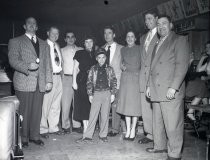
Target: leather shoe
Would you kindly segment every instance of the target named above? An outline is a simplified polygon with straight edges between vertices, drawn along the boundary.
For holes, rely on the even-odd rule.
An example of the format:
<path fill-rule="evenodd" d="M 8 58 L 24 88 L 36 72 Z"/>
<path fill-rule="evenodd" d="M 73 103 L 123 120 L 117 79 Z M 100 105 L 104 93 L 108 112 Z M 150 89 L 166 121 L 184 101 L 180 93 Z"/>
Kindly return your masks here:
<path fill-rule="evenodd" d="M 71 133 L 70 128 L 64 129 L 66 128 L 61 129 L 63 130 L 64 134 L 70 134 Z"/>
<path fill-rule="evenodd" d="M 51 132 L 50 134 L 60 135 L 64 135 L 65 133 L 61 131 L 57 131 L 55 132 Z"/>
<path fill-rule="evenodd" d="M 99 141 L 100 140 L 103 142 L 108 142 L 108 141 L 107 137 L 99 137 Z"/>
<path fill-rule="evenodd" d="M 111 130 L 108 134 L 109 137 L 113 137 L 117 135 L 118 133 L 112 131 Z"/>
<path fill-rule="evenodd" d="M 50 138 L 49 137 L 48 133 L 44 133 L 39 135 L 41 136 L 41 137 L 46 139 Z"/>
<path fill-rule="evenodd" d="M 81 127 L 77 128 L 74 128 L 73 126 L 72 131 L 72 132 L 83 133 L 83 131 Z"/>
<path fill-rule="evenodd" d="M 40 139 L 38 140 L 29 139 L 29 142 L 33 143 L 37 145 L 43 146 L 44 144 L 45 143 L 41 140 Z"/>
<path fill-rule="evenodd" d="M 27 148 L 29 146 L 28 142 L 22 142 L 22 146 L 23 148 Z"/>
<path fill-rule="evenodd" d="M 76 139 L 76 143 L 84 144 L 87 143 L 93 143 L 93 139 L 85 137 L 86 138 L 81 138 L 77 140 Z"/>
<path fill-rule="evenodd" d="M 139 144 L 146 144 L 154 141 L 146 137 L 143 138 L 138 141 Z"/>
<path fill-rule="evenodd" d="M 181 160 L 181 158 L 177 158 L 171 157 L 168 156 L 167 160 Z"/>
<path fill-rule="evenodd" d="M 150 153 L 167 153 L 167 149 L 160 150 L 152 148 L 146 148 L 146 151 Z"/>

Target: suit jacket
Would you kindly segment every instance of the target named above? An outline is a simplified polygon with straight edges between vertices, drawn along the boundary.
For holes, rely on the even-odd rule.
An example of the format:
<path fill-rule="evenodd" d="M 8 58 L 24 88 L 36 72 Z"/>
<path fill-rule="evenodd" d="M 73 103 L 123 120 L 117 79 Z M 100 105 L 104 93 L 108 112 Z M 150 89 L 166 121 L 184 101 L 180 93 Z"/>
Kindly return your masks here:
<path fill-rule="evenodd" d="M 40 61 L 38 70 L 34 71 L 29 71 L 28 68 L 30 63 L 35 62 L 36 62 L 37 55 L 34 47 L 30 40 L 26 35 L 23 35 L 18 37 L 14 38 L 9 41 L 8 52 L 9 50 L 8 55 L 10 64 L 14 69 L 15 71 L 13 79 L 14 89 L 20 91 L 28 92 L 32 92 L 36 90 L 37 85 L 38 83 L 40 92 L 45 92 L 46 83 L 52 82 L 52 68 L 50 58 L 49 46 L 46 42 L 38 38 L 39 46 L 39 57 Z"/>
<path fill-rule="evenodd" d="M 157 33 L 154 35 L 148 47 L 148 50 L 146 51 L 144 46 L 146 38 L 148 33 L 144 35 L 140 38 L 140 44 L 141 60 L 141 67 L 139 76 L 140 76 L 139 80 L 140 88 L 140 92 L 144 93 L 146 90 L 146 86 L 148 81 L 149 75 L 150 66 L 151 62 L 152 53 L 157 41 L 159 40 L 158 35 L 157 37 Z"/>
<path fill-rule="evenodd" d="M 122 73 L 121 68 L 121 49 L 123 46 L 119 44 L 116 44 L 116 48 L 113 59 L 112 60 L 110 66 L 113 67 L 117 80 L 117 88 L 118 90 L 120 85 L 121 71 Z M 101 48 L 105 48 L 107 46 L 105 45 Z"/>
<path fill-rule="evenodd" d="M 149 83 L 151 97 L 151 101 L 169 101 L 166 97 L 167 92 L 168 88 L 172 88 L 176 90 L 178 91 L 175 95 L 175 99 L 182 98 L 184 98 L 185 92 L 184 94 L 185 88 L 184 80 L 187 70 L 188 70 L 189 58 L 189 45 L 186 37 L 177 35 L 173 32 L 171 32 L 159 48 L 155 54 L 153 59 L 152 59 Z"/>

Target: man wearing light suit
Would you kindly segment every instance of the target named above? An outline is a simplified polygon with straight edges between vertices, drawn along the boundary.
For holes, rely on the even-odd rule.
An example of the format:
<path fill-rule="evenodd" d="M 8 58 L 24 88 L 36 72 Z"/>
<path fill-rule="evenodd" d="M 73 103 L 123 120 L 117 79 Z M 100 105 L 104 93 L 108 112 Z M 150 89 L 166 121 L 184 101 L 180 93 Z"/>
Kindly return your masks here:
<path fill-rule="evenodd" d="M 60 116 L 61 106 L 62 86 L 61 76 L 62 66 L 61 51 L 59 45 L 55 42 L 58 40 L 59 36 L 59 30 L 57 27 L 53 26 L 51 27 L 50 27 L 47 33 L 48 37 L 47 42 L 50 48 L 50 58 L 52 66 L 53 83 L 53 87 L 51 91 L 45 93 L 43 103 L 42 110 L 42 114 L 40 126 L 40 133 L 43 138 L 47 138 L 49 137 L 48 133 L 52 133 L 58 135 L 60 135 L 64 133 L 60 131 L 58 125 Z"/>
<path fill-rule="evenodd" d="M 115 101 L 113 102 L 111 106 L 112 110 L 112 125 L 111 130 L 108 134 L 108 136 L 116 136 L 120 131 L 120 123 L 121 117 L 117 112 L 116 114 L 116 110 L 118 99 L 118 95 L 120 83 L 121 71 L 121 67 L 120 69 L 121 63 L 121 49 L 123 46 L 119 44 L 114 41 L 115 36 L 115 32 L 113 27 L 108 26 L 104 28 L 104 38 L 107 43 L 102 47 L 111 54 L 107 55 L 107 62 L 105 62 L 113 68 L 116 75 L 117 81 L 117 90 L 118 90 L 115 97 Z"/>
<path fill-rule="evenodd" d="M 153 50 L 155 45 L 158 40 L 157 29 L 157 17 L 158 19 L 156 12 L 152 11 L 148 11 L 150 12 L 145 13 L 145 24 L 149 31 L 144 35 L 140 38 L 140 43 L 141 57 L 141 68 L 139 76 L 140 76 L 139 80 L 140 88 L 142 115 L 144 131 L 146 135 L 146 137 L 141 138 L 138 142 L 138 143 L 143 144 L 148 143 L 153 141 L 152 130 L 152 108 L 150 100 L 146 97 L 146 82 L 148 81 L 149 75 L 149 71 L 151 62 L 151 58 Z"/>
<path fill-rule="evenodd" d="M 165 15 L 161 15 L 158 19 L 157 24 L 157 28 L 160 39 L 157 44 L 153 52 L 152 57 L 152 61 L 150 71 L 150 75 L 147 90 L 147 95 L 150 99 L 152 103 L 153 111 L 153 128 L 154 148 L 146 148 L 147 152 L 154 153 L 168 152 L 168 160 L 181 160 L 181 152 L 183 143 L 184 125 L 184 111 L 183 100 L 185 93 L 185 86 L 184 79 L 188 68 L 189 60 L 189 45 L 186 37 L 175 34 L 172 30 L 173 25 L 169 16 Z"/>
<path fill-rule="evenodd" d="M 40 123 L 41 117 L 42 105 L 44 92 L 51 90 L 52 86 L 52 76 L 51 74 L 52 70 L 51 66 L 50 57 L 49 47 L 46 42 L 37 37 L 36 34 L 37 29 L 38 29 L 36 20 L 32 17 L 30 17 L 25 20 L 24 29 L 26 30 L 24 35 L 14 38 L 9 41 L 9 53 L 8 53 L 10 65 L 14 68 L 15 72 L 14 74 L 13 81 L 15 92 L 20 102 L 20 113 L 23 117 L 22 134 L 22 141 L 23 147 L 27 147 L 29 141 L 38 145 L 44 145 L 44 142 L 40 139 L 39 132 Z"/>

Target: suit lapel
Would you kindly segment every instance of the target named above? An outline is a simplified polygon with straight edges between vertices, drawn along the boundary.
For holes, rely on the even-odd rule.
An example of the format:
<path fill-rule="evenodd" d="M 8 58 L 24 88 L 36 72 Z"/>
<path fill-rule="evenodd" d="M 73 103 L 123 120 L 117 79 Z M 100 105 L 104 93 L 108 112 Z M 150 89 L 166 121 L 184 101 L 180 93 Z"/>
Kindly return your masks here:
<path fill-rule="evenodd" d="M 152 62 L 152 68 L 155 66 L 161 56 L 162 55 L 163 55 L 166 50 L 167 47 L 169 46 L 172 35 L 171 33 L 169 36 L 168 34 L 168 37 L 163 41 L 162 45 L 161 45 L 156 53 L 153 54 L 155 54 L 153 59 Z"/>
<path fill-rule="evenodd" d="M 115 62 L 115 58 L 116 60 L 119 52 L 120 47 L 119 49 L 119 47 L 117 43 L 116 45 L 116 49 L 114 53 L 114 55 L 110 64 L 110 65 L 114 65 L 112 64 Z"/>
<path fill-rule="evenodd" d="M 25 44 L 27 45 L 25 46 L 29 46 L 28 47 L 36 57 L 37 55 L 35 49 L 32 43 L 31 42 L 31 41 L 25 34 L 23 38 Z"/>
<path fill-rule="evenodd" d="M 148 34 L 148 33 L 143 37 L 143 41 L 141 47 L 142 45 L 142 59 L 146 59 L 146 53 L 145 46 L 144 48 L 146 38 Z"/>

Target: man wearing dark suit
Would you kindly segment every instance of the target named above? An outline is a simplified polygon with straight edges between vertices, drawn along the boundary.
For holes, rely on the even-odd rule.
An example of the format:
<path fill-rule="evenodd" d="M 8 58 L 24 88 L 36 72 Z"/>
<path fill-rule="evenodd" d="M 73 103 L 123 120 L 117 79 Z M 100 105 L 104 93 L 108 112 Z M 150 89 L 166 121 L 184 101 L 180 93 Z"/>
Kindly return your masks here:
<path fill-rule="evenodd" d="M 109 52 L 109 55 L 107 55 L 107 63 L 113 68 L 116 75 L 117 81 L 117 91 L 115 100 L 112 104 L 111 106 L 112 110 L 112 128 L 110 132 L 109 131 L 108 136 L 116 136 L 120 131 L 120 121 L 121 117 L 117 112 L 116 114 L 116 109 L 118 98 L 118 93 L 120 84 L 121 70 L 120 65 L 121 67 L 121 49 L 123 46 L 119 44 L 114 41 L 115 36 L 115 32 L 113 27 L 108 26 L 104 28 L 104 38 L 106 42 L 106 44 L 102 47 L 107 51 Z"/>
<path fill-rule="evenodd" d="M 153 111 L 153 129 L 154 147 L 145 149 L 149 152 L 152 153 L 168 152 L 168 160 L 181 160 L 181 151 L 183 143 L 184 125 L 184 111 L 183 100 L 185 93 L 185 86 L 184 79 L 188 68 L 189 60 L 189 45 L 186 37 L 175 34 L 172 30 L 173 25 L 170 18 L 166 14 L 158 17 L 157 26 L 158 34 L 160 35 L 160 39 L 157 44 L 154 50 L 152 56 L 152 60 L 149 81 L 147 89 L 147 95 L 150 99 L 152 103 Z"/>
<path fill-rule="evenodd" d="M 13 80 L 15 92 L 20 102 L 20 113 L 23 117 L 22 135 L 22 139 L 23 147 L 27 147 L 29 141 L 38 145 L 44 145 L 44 142 L 40 138 L 39 132 L 41 116 L 43 97 L 45 91 L 51 90 L 52 86 L 52 76 L 51 74 L 52 70 L 50 60 L 50 56 L 49 47 L 46 42 L 37 37 L 36 34 L 37 29 L 38 29 L 36 20 L 32 17 L 30 17 L 25 20 L 24 29 L 26 30 L 24 35 L 14 38 L 9 41 L 9 53 L 8 53 L 10 65 L 15 69 Z"/>
<path fill-rule="evenodd" d="M 158 41 L 157 30 L 157 13 L 153 11 L 148 11 L 150 12 L 145 13 L 145 23 L 146 27 L 150 30 L 147 33 L 140 38 L 141 61 L 141 68 L 139 76 L 140 76 L 139 80 L 140 88 L 142 115 L 144 130 L 146 137 L 141 138 L 138 142 L 138 143 L 143 144 L 148 143 L 153 141 L 152 130 L 152 109 L 150 100 L 146 97 L 146 83 L 148 80 L 149 76 L 149 72 L 151 60 L 152 52 L 157 41 Z"/>

